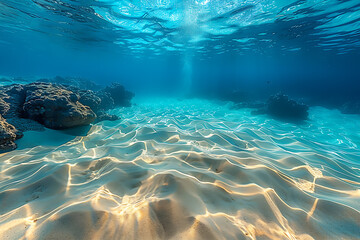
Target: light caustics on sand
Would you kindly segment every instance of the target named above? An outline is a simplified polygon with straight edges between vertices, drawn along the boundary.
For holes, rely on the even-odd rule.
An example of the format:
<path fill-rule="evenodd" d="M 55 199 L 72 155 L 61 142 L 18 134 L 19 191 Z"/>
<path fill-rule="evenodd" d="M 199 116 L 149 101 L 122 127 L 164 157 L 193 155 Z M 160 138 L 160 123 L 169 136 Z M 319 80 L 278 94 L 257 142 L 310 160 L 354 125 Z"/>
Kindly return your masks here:
<path fill-rule="evenodd" d="M 78 137 L 63 144 L 48 146 L 44 145 L 28 148 L 20 141 L 20 149 L 0 156 L 0 239 L 268 239 L 357 239 L 360 235 L 360 153 L 359 149 L 360 135 L 352 129 L 359 129 L 359 117 L 343 115 L 336 111 L 314 108 L 310 112 L 310 122 L 300 126 L 278 122 L 262 116 L 252 116 L 249 110 L 234 110 L 207 101 L 193 100 L 173 101 L 141 102 L 127 110 L 118 109 L 113 112 L 122 115 L 122 121 L 95 123 L 87 136 Z M 42 137 L 41 133 L 27 133 Z"/>

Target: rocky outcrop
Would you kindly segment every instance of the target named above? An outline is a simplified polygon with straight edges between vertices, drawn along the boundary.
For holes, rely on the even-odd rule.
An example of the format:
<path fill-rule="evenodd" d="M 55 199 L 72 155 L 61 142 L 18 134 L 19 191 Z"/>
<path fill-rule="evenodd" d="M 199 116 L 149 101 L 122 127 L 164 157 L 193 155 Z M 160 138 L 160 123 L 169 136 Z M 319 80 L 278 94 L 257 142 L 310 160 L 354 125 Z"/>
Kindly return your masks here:
<path fill-rule="evenodd" d="M 289 97 L 285 95 L 281 94 L 277 94 L 277 95 L 272 96 L 268 99 L 266 107 L 266 113 L 274 117 L 282 120 L 291 121 L 299 121 L 306 120 L 308 117 L 308 106 L 304 104 L 298 103 L 295 100 L 289 99 Z"/>
<path fill-rule="evenodd" d="M 113 98 L 112 98 L 111 94 L 108 93 L 103 91 L 98 91 L 97 93 L 96 91 L 96 96 L 98 96 L 101 100 L 101 105 L 100 109 L 105 110 L 111 109 L 115 107 L 115 103 Z M 127 107 L 125 106 L 121 106 L 120 104 L 120 107 Z"/>
<path fill-rule="evenodd" d="M 27 85 L 14 84 L 8 86 L 0 87 L 0 114 L 5 118 L 7 122 L 14 126 L 19 132 L 35 130 L 33 131 L 40 131 L 44 129 L 44 127 L 36 121 L 29 119 L 22 118 L 23 112 L 23 105 L 25 101 L 26 96 L 26 92 L 24 86 Z"/>
<path fill-rule="evenodd" d="M 134 94 L 124 89 L 126 88 L 120 84 L 116 83 L 112 83 L 111 85 L 102 90 L 102 92 L 106 94 L 106 93 L 109 94 L 112 99 L 113 99 L 115 106 L 127 107 L 131 106 L 131 100 L 134 96 Z"/>
<path fill-rule="evenodd" d="M 99 115 L 96 119 L 94 123 L 97 123 L 103 121 L 115 121 L 121 119 L 119 116 L 106 113 L 102 113 L 104 114 Z"/>
<path fill-rule="evenodd" d="M 7 122 L 0 114 L 0 153 L 1 153 L 12 150 L 16 148 L 15 140 L 20 138 L 22 137 L 22 133 L 16 130 L 16 128 L 12 125 L 8 123 Z"/>
<path fill-rule="evenodd" d="M 79 102 L 80 102 L 84 105 L 89 106 L 94 112 L 98 112 L 100 110 L 105 108 L 102 105 L 102 100 L 94 91 L 90 90 L 81 90 L 73 89 L 73 91 L 77 93 L 79 97 Z"/>
<path fill-rule="evenodd" d="M 106 111 L 115 107 L 114 101 L 110 95 L 110 94 L 100 91 L 96 92 L 91 90 L 83 90 L 73 89 L 73 91 L 77 93 L 79 96 L 79 102 L 83 104 L 84 105 L 88 106 L 96 113 L 97 117 L 96 122 L 98 122 L 106 120 L 110 120 L 112 121 L 117 120 L 120 118 L 117 116 L 106 113 Z"/>
<path fill-rule="evenodd" d="M 115 121 L 121 118 L 107 113 L 108 110 L 117 106 L 130 106 L 133 93 L 126 91 L 124 87 L 118 84 L 114 84 L 109 87 L 99 91 L 94 91 L 87 89 L 81 89 L 77 87 L 41 82 L 35 82 L 23 85 L 19 84 L 14 84 L 0 87 L 0 97 L 1 135 L 0 137 L 1 149 L 5 149 L 10 150 L 16 147 L 14 140 L 22 136 L 22 131 L 35 130 L 42 130 L 44 126 L 53 129 L 63 129 L 86 125 L 95 121 L 97 122 L 107 120 Z"/>
<path fill-rule="evenodd" d="M 23 106 L 24 116 L 40 123 L 49 128 L 56 129 L 62 129 L 91 124 L 95 120 L 96 116 L 90 107 L 84 105 L 79 102 L 79 96 L 72 92 L 56 85 L 45 83 L 34 83 L 26 86 L 26 98 Z"/>
<path fill-rule="evenodd" d="M 111 85 L 99 91 L 83 90 L 78 88 L 70 87 L 68 88 L 79 95 L 79 102 L 84 105 L 88 106 L 96 113 L 97 117 L 96 122 L 107 120 L 111 120 L 112 121 L 120 119 L 118 116 L 106 113 L 107 110 L 117 107 L 131 107 L 131 100 L 134 96 L 134 94 L 128 91 L 121 85 L 117 83 L 112 83 Z"/>
<path fill-rule="evenodd" d="M 0 88 L 0 114 L 2 114 L 4 118 L 8 118 L 17 117 L 21 114 L 22 110 L 22 107 L 26 97 L 25 92 L 24 85 L 16 84 L 11 85 L 5 86 Z"/>

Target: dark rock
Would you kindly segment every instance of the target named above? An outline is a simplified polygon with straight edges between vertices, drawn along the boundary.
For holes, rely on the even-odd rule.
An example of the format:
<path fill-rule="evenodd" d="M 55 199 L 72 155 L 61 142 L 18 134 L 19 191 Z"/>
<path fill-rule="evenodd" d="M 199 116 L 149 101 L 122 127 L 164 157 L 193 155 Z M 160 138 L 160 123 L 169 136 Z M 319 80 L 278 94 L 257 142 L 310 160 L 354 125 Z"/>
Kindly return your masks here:
<path fill-rule="evenodd" d="M 110 94 L 102 91 L 83 90 L 77 89 L 72 89 L 72 91 L 79 95 L 79 102 L 83 104 L 84 105 L 88 106 L 98 115 L 100 115 L 104 113 L 104 111 L 111 109 L 115 107 L 114 101 Z"/>
<path fill-rule="evenodd" d="M 119 92 L 119 96 L 116 96 L 117 100 L 116 105 L 113 97 L 110 93 L 105 91 L 105 89 L 99 91 L 85 90 L 80 89 L 75 87 L 67 87 L 65 88 L 75 93 L 79 96 L 79 102 L 85 105 L 90 107 L 96 114 L 100 114 L 105 111 L 113 108 L 118 106 L 121 107 L 127 107 L 131 106 L 131 99 L 133 94 L 123 89 Z"/>
<path fill-rule="evenodd" d="M 96 94 L 101 100 L 101 108 L 99 109 L 105 110 L 103 111 L 108 110 L 114 108 L 115 106 L 114 100 L 110 94 L 111 93 L 109 93 L 102 91 L 98 91 L 100 92 L 96 92 Z"/>
<path fill-rule="evenodd" d="M 5 99 L 6 95 L 0 93 L 0 114 L 3 114 L 9 111 L 10 106 L 9 105 L 4 99 Z"/>
<path fill-rule="evenodd" d="M 12 125 L 21 132 L 26 131 L 37 131 L 45 129 L 42 125 L 33 120 L 21 118 L 23 114 L 23 105 L 25 101 L 26 96 L 26 92 L 23 85 L 18 84 L 14 84 L 8 86 L 0 87 L 0 113 L 6 120 L 6 121 Z"/>
<path fill-rule="evenodd" d="M 131 105 L 131 99 L 134 95 L 119 84 L 112 84 L 111 86 L 99 91 L 94 91 L 87 89 L 81 89 L 76 86 L 67 86 L 63 85 L 39 82 L 35 82 L 27 85 L 16 84 L 0 87 L 0 114 L 6 119 L 8 123 L 14 125 L 19 131 L 38 130 L 43 130 L 43 125 L 49 128 L 56 129 L 63 129 L 86 125 L 94 121 L 98 114 L 97 122 L 104 120 L 118 120 L 119 117 L 105 113 L 106 111 L 117 106 L 121 106 L 125 107 Z M 67 82 L 61 78 L 57 78 L 57 81 Z"/>
<path fill-rule="evenodd" d="M 21 138 L 23 136 L 22 133 L 17 130 L 14 126 L 10 124 L 0 115 L 0 153 L 2 153 L 8 151 L 13 150 L 17 147 L 14 141 L 17 139 Z"/>
<path fill-rule="evenodd" d="M 102 92 L 110 94 L 110 95 L 114 102 L 115 106 L 126 107 L 132 106 L 131 105 L 131 100 L 134 96 L 134 94 L 133 93 L 126 90 L 125 89 L 121 84 L 116 83 L 112 83 L 111 86 L 107 86 L 106 88 L 102 90 Z"/>
<path fill-rule="evenodd" d="M 22 106 L 25 100 L 26 95 L 25 94 L 25 90 L 23 86 L 23 85 L 18 84 L 14 84 L 12 85 L 0 87 L 0 114 L 2 114 L 4 118 L 17 117 L 22 113 Z"/>
<path fill-rule="evenodd" d="M 5 151 L 12 150 L 16 148 L 15 140 L 21 137 L 23 131 L 35 130 L 40 131 L 44 129 L 43 125 L 49 128 L 56 129 L 65 129 L 88 125 L 96 119 L 97 122 L 107 120 L 113 121 L 120 119 L 118 116 L 106 113 L 106 111 L 116 106 L 130 106 L 133 93 L 126 91 L 124 87 L 118 84 L 113 84 L 112 86 L 100 91 L 94 91 L 87 89 L 81 89 L 77 86 L 69 86 L 40 82 L 35 82 L 30 84 L 14 84 L 0 87 L 0 152 Z"/>
<path fill-rule="evenodd" d="M 45 83 L 33 83 L 26 86 L 26 99 L 23 108 L 25 117 L 35 120 L 49 128 L 56 129 L 61 129 L 85 125 L 89 124 L 95 120 L 96 116 L 89 106 L 85 106 L 78 101 L 79 97 L 77 94 L 53 84 Z"/>
<path fill-rule="evenodd" d="M 345 114 L 360 114 L 360 101 L 350 101 L 352 102 L 348 102 L 344 104 L 340 107 L 340 111 Z"/>
<path fill-rule="evenodd" d="M 281 120 L 299 121 L 306 120 L 308 117 L 308 106 L 304 104 L 297 103 L 297 102 L 288 98 L 288 96 L 281 94 L 276 94 L 278 95 L 271 96 L 268 101 L 267 103 L 266 112 L 270 115 L 276 118 L 283 119 Z"/>
<path fill-rule="evenodd" d="M 102 101 L 102 99 L 101 98 L 97 96 L 95 92 L 91 90 L 80 90 L 76 91 L 73 92 L 76 92 L 79 96 L 79 102 L 84 105 L 88 106 L 96 113 L 101 109 L 103 109 L 102 105 L 101 107 Z"/>

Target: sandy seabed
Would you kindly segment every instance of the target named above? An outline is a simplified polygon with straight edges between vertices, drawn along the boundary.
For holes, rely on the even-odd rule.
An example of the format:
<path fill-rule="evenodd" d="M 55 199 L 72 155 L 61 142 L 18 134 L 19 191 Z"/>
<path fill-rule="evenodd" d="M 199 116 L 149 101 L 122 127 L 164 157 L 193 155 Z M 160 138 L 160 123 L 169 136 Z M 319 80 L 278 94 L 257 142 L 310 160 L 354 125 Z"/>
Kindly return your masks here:
<path fill-rule="evenodd" d="M 114 122 L 105 121 L 92 126 L 87 136 L 72 136 L 67 132 L 47 130 L 43 132 L 27 132 L 19 142 L 19 149 L 0 156 L 0 239 L 214 239 L 360 239 L 360 116 L 341 114 L 337 111 L 316 107 L 310 109 L 310 121 L 301 125 L 284 123 L 261 116 L 253 116 L 250 109 L 233 110 L 227 105 L 201 100 L 183 100 L 166 99 L 147 101 L 137 99 L 137 105 L 130 108 L 112 110 L 123 118 Z"/>

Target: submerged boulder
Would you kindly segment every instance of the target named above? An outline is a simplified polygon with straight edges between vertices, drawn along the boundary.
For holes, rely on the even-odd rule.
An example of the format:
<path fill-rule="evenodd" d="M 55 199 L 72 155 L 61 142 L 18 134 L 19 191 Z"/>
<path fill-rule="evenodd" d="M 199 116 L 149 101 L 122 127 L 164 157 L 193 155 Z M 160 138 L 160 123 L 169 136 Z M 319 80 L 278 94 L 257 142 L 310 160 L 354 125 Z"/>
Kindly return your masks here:
<path fill-rule="evenodd" d="M 77 86 L 68 86 L 42 82 L 35 82 L 28 84 L 14 84 L 0 87 L 0 150 L 11 150 L 16 148 L 14 141 L 22 136 L 22 132 L 31 130 L 40 131 L 44 129 L 44 126 L 53 129 L 64 129 L 87 125 L 95 121 L 97 122 L 107 120 L 115 121 L 121 118 L 118 116 L 109 114 L 106 110 L 119 106 L 126 107 L 131 105 L 131 100 L 134 94 L 128 91 L 120 84 L 115 84 L 102 90 L 96 91 L 86 89 L 82 89 Z"/>
<path fill-rule="evenodd" d="M 131 105 L 131 100 L 134 96 L 134 94 L 133 93 L 126 90 L 121 84 L 117 83 L 112 83 L 111 85 L 102 90 L 103 93 L 108 94 L 113 99 L 114 103 L 115 106 L 126 107 L 132 106 Z"/>
<path fill-rule="evenodd" d="M 103 113 L 99 115 L 98 116 L 96 119 L 94 123 L 97 123 L 103 121 L 114 121 L 122 119 L 119 116 L 107 113 Z"/>
<path fill-rule="evenodd" d="M 266 112 L 270 115 L 276 118 L 283 119 L 281 120 L 299 121 L 306 120 L 308 117 L 308 106 L 304 104 L 298 103 L 295 100 L 289 99 L 289 97 L 285 95 L 281 94 L 277 94 L 277 95 L 272 96 L 268 99 L 266 108 Z"/>
<path fill-rule="evenodd" d="M 52 84 L 46 83 L 33 83 L 26 86 L 26 98 L 23 107 L 25 117 L 35 120 L 49 128 L 56 129 L 61 129 L 85 125 L 89 124 L 95 120 L 96 116 L 90 107 L 84 105 L 79 102 L 79 96 L 73 92 Z"/>
<path fill-rule="evenodd" d="M 8 123 L 12 125 L 20 132 L 33 130 L 36 131 L 40 131 L 44 129 L 42 125 L 33 120 L 29 119 L 22 118 L 23 116 L 23 106 L 26 96 L 25 85 L 15 84 L 6 86 L 0 87 L 0 114 L 5 118 Z"/>
<path fill-rule="evenodd" d="M 102 99 L 99 97 L 97 95 L 94 91 L 90 90 L 73 90 L 79 97 L 79 102 L 84 105 L 87 106 L 89 106 L 95 113 L 104 107 L 100 106 L 102 105 Z"/>
<path fill-rule="evenodd" d="M 2 114 L 6 113 L 9 109 L 9 104 L 4 100 L 5 96 L 6 95 L 2 95 L 0 92 L 0 114 Z"/>
<path fill-rule="evenodd" d="M 115 106 L 114 101 L 110 95 L 111 94 L 100 91 L 96 92 L 91 90 L 74 90 L 79 96 L 79 102 L 83 104 L 84 105 L 88 106 L 94 111 L 97 116 L 95 123 L 106 120 L 113 121 L 120 119 L 118 116 L 107 113 L 106 111 L 114 107 Z"/>
<path fill-rule="evenodd" d="M 96 91 L 96 96 L 97 96 L 101 99 L 101 103 L 100 108 L 103 112 L 104 111 L 111 109 L 115 107 L 114 99 L 112 98 L 111 94 L 108 93 L 103 91 L 98 91 L 97 93 Z"/>
<path fill-rule="evenodd" d="M 14 150 L 16 147 L 15 140 L 20 138 L 23 136 L 21 132 L 17 131 L 17 130 L 14 126 L 10 124 L 0 115 L 0 153 L 6 152 L 7 151 Z"/>
<path fill-rule="evenodd" d="M 106 111 L 118 106 L 124 107 L 131 106 L 131 100 L 134 94 L 128 91 L 120 84 L 112 84 L 111 86 L 99 91 L 81 89 L 75 86 L 69 86 L 40 82 L 35 82 L 27 85 L 16 84 L 0 87 L 0 114 L 18 129 L 23 131 L 32 130 L 40 130 L 41 126 L 37 122 L 49 128 L 56 129 L 61 129 L 68 128 L 90 124 L 97 118 L 97 122 L 104 120 L 116 120 L 120 118 L 116 116 L 108 114 Z"/>
<path fill-rule="evenodd" d="M 22 106 L 24 102 L 26 97 L 25 92 L 24 85 L 18 84 L 13 84 L 6 86 L 0 87 L 0 114 L 5 118 L 17 117 L 21 114 L 22 110 Z"/>

